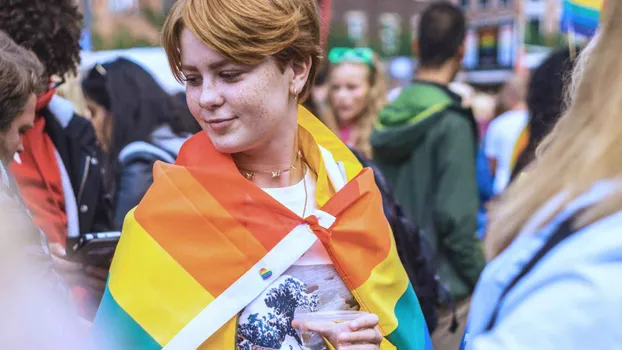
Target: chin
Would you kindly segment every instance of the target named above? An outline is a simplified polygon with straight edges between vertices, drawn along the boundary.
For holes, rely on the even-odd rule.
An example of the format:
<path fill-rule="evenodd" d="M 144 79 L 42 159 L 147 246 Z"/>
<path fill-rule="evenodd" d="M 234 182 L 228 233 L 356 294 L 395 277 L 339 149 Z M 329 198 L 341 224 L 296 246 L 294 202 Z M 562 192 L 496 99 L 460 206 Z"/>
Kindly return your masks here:
<path fill-rule="evenodd" d="M 342 124 L 348 124 L 354 121 L 355 119 L 355 117 L 351 115 L 341 115 L 339 119 Z"/>
<path fill-rule="evenodd" d="M 234 135 L 214 135 L 208 132 L 207 133 L 209 138 L 217 151 L 221 153 L 228 154 L 233 154 L 242 152 L 246 151 L 249 147 L 248 142 L 244 142 L 243 137 L 238 136 Z"/>

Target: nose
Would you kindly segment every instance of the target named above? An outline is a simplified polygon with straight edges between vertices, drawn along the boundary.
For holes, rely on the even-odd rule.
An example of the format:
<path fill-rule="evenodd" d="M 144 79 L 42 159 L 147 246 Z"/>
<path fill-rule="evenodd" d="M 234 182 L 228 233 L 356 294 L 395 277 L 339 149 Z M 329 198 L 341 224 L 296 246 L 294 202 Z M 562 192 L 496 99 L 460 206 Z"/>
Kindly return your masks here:
<path fill-rule="evenodd" d="M 348 98 L 348 92 L 346 89 L 340 88 L 335 93 L 335 98 L 341 101 Z"/>
<path fill-rule="evenodd" d="M 224 98 L 221 92 L 216 87 L 213 83 L 207 82 L 204 86 L 203 86 L 199 102 L 200 107 L 204 109 L 211 110 L 215 109 L 220 106 L 224 103 Z"/>
<path fill-rule="evenodd" d="M 20 139 L 20 141 L 17 148 L 16 153 L 20 154 L 24 152 L 24 147 L 22 142 Z"/>

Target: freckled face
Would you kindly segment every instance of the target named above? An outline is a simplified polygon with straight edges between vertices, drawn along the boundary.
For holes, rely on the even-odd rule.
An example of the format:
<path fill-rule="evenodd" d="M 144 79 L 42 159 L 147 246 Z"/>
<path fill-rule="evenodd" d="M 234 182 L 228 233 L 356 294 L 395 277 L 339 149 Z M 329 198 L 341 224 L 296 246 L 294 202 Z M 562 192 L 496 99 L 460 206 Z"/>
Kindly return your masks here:
<path fill-rule="evenodd" d="M 181 51 L 182 71 L 186 81 L 186 93 L 188 106 L 192 114 L 206 132 L 217 150 L 228 154 L 245 152 L 264 147 L 277 137 L 295 130 L 297 120 L 286 117 L 290 97 L 289 92 L 293 74 L 292 69 L 286 69 L 284 74 L 273 57 L 268 57 L 258 65 L 250 66 L 231 62 L 198 40 L 187 27 L 181 34 Z"/>

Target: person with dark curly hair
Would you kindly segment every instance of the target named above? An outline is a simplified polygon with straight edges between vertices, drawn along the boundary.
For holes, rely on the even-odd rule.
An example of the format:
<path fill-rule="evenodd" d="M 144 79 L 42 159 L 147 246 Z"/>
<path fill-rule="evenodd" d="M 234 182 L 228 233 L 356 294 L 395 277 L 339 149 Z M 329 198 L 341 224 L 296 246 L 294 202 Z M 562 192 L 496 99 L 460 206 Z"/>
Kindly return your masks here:
<path fill-rule="evenodd" d="M 75 72 L 80 60 L 80 49 L 79 42 L 82 26 L 82 17 L 74 0 L 3 0 L 0 9 L 0 30 L 4 31 L 20 46 L 34 53 L 44 65 L 44 76 L 50 83 L 46 91 L 38 97 L 36 105 L 36 117 L 32 128 L 22 136 L 24 151 L 9 169 L 14 175 L 35 222 L 46 235 L 59 266 L 63 266 L 60 272 L 71 286 L 85 317 L 93 317 L 104 286 L 107 273 L 81 264 L 67 261 L 65 247 L 70 246 L 83 234 L 94 232 L 111 231 L 112 224 L 110 199 L 104 188 L 101 155 L 92 125 L 89 121 L 76 115 L 71 103 L 55 95 L 55 89 L 66 74 Z"/>

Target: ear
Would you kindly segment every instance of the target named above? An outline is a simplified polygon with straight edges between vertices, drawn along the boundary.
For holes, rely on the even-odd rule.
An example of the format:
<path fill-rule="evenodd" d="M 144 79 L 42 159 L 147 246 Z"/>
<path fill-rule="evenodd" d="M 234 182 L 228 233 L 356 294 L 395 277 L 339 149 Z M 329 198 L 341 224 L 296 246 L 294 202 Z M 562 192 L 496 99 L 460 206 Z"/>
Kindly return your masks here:
<path fill-rule="evenodd" d="M 305 61 L 292 61 L 292 67 L 293 73 L 292 82 L 292 86 L 297 93 L 300 93 L 307 82 L 309 78 L 310 71 L 312 66 L 312 58 L 308 57 Z"/>
<path fill-rule="evenodd" d="M 412 44 L 412 50 L 414 55 L 418 58 L 420 54 L 419 43 L 418 39 L 413 39 Z"/>
<path fill-rule="evenodd" d="M 466 40 L 462 42 L 457 51 L 457 57 L 461 63 L 466 53 Z"/>

